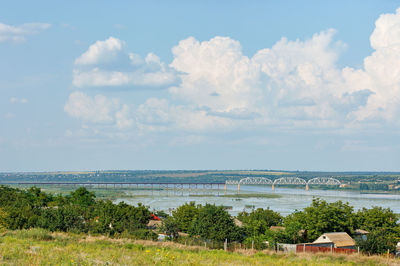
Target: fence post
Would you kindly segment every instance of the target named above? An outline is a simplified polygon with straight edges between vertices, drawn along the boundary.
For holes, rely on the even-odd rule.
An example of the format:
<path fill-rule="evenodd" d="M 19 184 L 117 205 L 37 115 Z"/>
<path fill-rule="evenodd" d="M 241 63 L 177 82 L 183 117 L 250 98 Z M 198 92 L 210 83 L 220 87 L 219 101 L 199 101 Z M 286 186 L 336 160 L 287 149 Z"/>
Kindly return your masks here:
<path fill-rule="evenodd" d="M 204 244 L 205 248 L 207 248 L 207 243 L 205 241 Z"/>
<path fill-rule="evenodd" d="M 224 250 L 227 251 L 227 239 L 225 239 L 224 246 Z"/>
<path fill-rule="evenodd" d="M 306 251 L 306 246 L 307 245 L 303 244 L 303 253 L 307 252 Z"/>
<path fill-rule="evenodd" d="M 357 247 L 358 255 L 360 254 L 360 247 L 359 246 Z"/>
<path fill-rule="evenodd" d="M 333 246 L 331 244 L 331 253 L 333 253 Z"/>
<path fill-rule="evenodd" d="M 254 240 L 252 240 L 252 251 L 254 248 Z"/>

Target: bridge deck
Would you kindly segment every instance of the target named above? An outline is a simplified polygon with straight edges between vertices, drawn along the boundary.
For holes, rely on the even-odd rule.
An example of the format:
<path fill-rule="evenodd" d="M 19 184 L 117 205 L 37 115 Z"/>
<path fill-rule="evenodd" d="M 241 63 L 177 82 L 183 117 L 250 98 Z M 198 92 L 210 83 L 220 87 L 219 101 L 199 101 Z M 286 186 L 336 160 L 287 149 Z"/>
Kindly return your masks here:
<path fill-rule="evenodd" d="M 0 182 L 0 184 L 17 185 L 15 184 L 22 185 L 170 185 L 221 185 L 225 185 L 225 183 L 213 182 Z"/>

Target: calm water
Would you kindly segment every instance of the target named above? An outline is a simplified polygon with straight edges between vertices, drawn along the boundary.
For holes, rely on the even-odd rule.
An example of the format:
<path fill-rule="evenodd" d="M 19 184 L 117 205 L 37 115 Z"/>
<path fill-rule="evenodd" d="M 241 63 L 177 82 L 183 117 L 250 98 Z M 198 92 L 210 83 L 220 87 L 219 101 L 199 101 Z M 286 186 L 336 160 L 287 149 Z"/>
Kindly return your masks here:
<path fill-rule="evenodd" d="M 136 204 L 140 202 L 153 209 L 166 211 L 167 213 L 186 202 L 194 201 L 198 204 L 202 204 L 209 203 L 218 205 L 231 206 L 232 208 L 229 212 L 234 216 L 245 209 L 249 210 L 250 206 L 265 208 L 269 207 L 271 209 L 285 215 L 289 214 L 296 210 L 300 210 L 310 205 L 313 198 L 318 197 L 330 202 L 338 201 L 349 202 L 356 210 L 364 207 L 369 209 L 373 206 L 379 206 L 392 209 L 396 213 L 400 213 L 400 195 L 380 194 L 361 194 L 355 191 L 327 190 L 316 190 L 310 189 L 308 192 L 303 189 L 293 188 L 282 188 L 276 187 L 274 192 L 267 186 L 251 186 L 241 185 L 240 192 L 244 194 L 255 193 L 259 194 L 263 193 L 280 195 L 280 198 L 269 198 L 253 197 L 249 198 L 223 197 L 217 196 L 225 194 L 223 190 L 189 190 L 187 189 L 175 191 L 171 190 L 153 191 L 143 190 L 131 192 L 136 198 L 119 199 L 115 202 L 124 201 L 130 204 Z M 232 194 L 236 193 L 236 186 L 228 187 L 228 194 Z M 206 196 L 210 194 L 214 196 Z"/>

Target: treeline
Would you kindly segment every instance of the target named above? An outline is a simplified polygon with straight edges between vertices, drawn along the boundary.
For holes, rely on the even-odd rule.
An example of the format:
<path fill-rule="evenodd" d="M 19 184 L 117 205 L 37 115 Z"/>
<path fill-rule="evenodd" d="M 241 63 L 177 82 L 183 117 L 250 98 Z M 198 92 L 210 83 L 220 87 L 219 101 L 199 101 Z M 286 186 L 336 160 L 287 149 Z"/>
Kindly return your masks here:
<path fill-rule="evenodd" d="M 145 228 L 151 217 L 151 213 L 148 208 L 142 205 L 134 206 L 129 205 L 123 202 L 115 204 L 108 200 L 96 200 L 95 194 L 82 187 L 66 196 L 48 194 L 35 187 L 25 190 L 18 189 L 5 186 L 0 186 L 0 226 L 12 230 L 38 227 L 54 231 L 59 231 L 81 233 L 81 232 L 88 233 L 106 234 L 111 236 L 126 233 L 144 239 L 156 239 L 158 235 Z"/>
<path fill-rule="evenodd" d="M 389 185 L 388 184 L 376 183 L 360 183 L 359 185 L 359 189 L 362 190 L 383 190 L 385 191 L 389 189 Z"/>
<path fill-rule="evenodd" d="M 254 209 L 250 212 L 242 212 L 236 217 L 231 216 L 224 207 L 209 204 L 197 206 L 194 202 L 186 203 L 177 208 L 170 216 L 162 212 L 154 213 L 162 219 L 162 225 L 157 230 L 168 235 L 171 240 L 182 241 L 197 239 L 202 241 L 229 242 L 237 242 L 247 246 L 251 245 L 259 249 L 276 246 L 277 243 L 310 243 L 324 233 L 333 232 L 346 232 L 355 238 L 357 229 L 362 229 L 369 232 L 367 240 L 360 238 L 357 244 L 362 250 L 371 254 L 388 252 L 395 252 L 396 244 L 400 239 L 400 228 L 397 215 L 392 210 L 378 207 L 356 211 L 348 204 L 340 201 L 329 203 L 320 199 L 314 199 L 310 206 L 301 211 L 297 211 L 285 217 L 270 209 Z M 115 204 L 108 200 L 96 200 L 95 194 L 82 187 L 66 196 L 48 194 L 35 187 L 25 190 L 0 186 L 0 227 L 13 230 L 38 227 L 53 231 L 59 231 L 80 233 L 103 234 L 116 237 L 121 236 L 144 239 L 156 239 L 159 235 L 146 227 L 152 216 L 148 207 L 142 205 L 132 206 L 123 202 Z"/>

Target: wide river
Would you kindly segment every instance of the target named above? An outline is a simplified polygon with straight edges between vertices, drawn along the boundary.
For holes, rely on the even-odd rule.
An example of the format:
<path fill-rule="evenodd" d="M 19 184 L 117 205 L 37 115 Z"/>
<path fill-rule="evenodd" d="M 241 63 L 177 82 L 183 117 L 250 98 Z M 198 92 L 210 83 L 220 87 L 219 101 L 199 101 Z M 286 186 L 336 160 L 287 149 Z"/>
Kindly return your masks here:
<path fill-rule="evenodd" d="M 186 189 L 182 190 L 155 191 L 145 190 L 131 190 L 132 198 L 123 198 L 116 200 L 116 202 L 123 201 L 130 204 L 142 203 L 152 209 L 169 212 L 186 202 L 194 201 L 198 204 L 202 204 L 209 203 L 219 205 L 230 206 L 229 212 L 233 215 L 237 215 L 241 211 L 245 210 L 249 211 L 253 206 L 256 208 L 269 208 L 284 215 L 288 215 L 296 210 L 300 210 L 310 205 L 313 198 L 320 198 L 330 202 L 341 200 L 350 204 L 357 210 L 364 207 L 369 209 L 373 206 L 380 206 L 386 208 L 390 208 L 396 213 L 400 213 L 400 195 L 384 194 L 362 194 L 356 191 L 336 190 L 321 190 L 311 189 L 307 191 L 303 189 L 295 188 L 284 188 L 276 187 L 274 191 L 268 186 L 257 186 L 241 185 L 240 190 L 240 194 L 277 194 L 279 197 L 272 198 L 260 197 L 256 195 L 253 197 L 240 198 L 233 195 L 230 197 L 221 197 L 224 193 L 223 189 L 219 190 L 190 190 Z M 236 194 L 235 185 L 228 188 L 227 194 Z"/>

